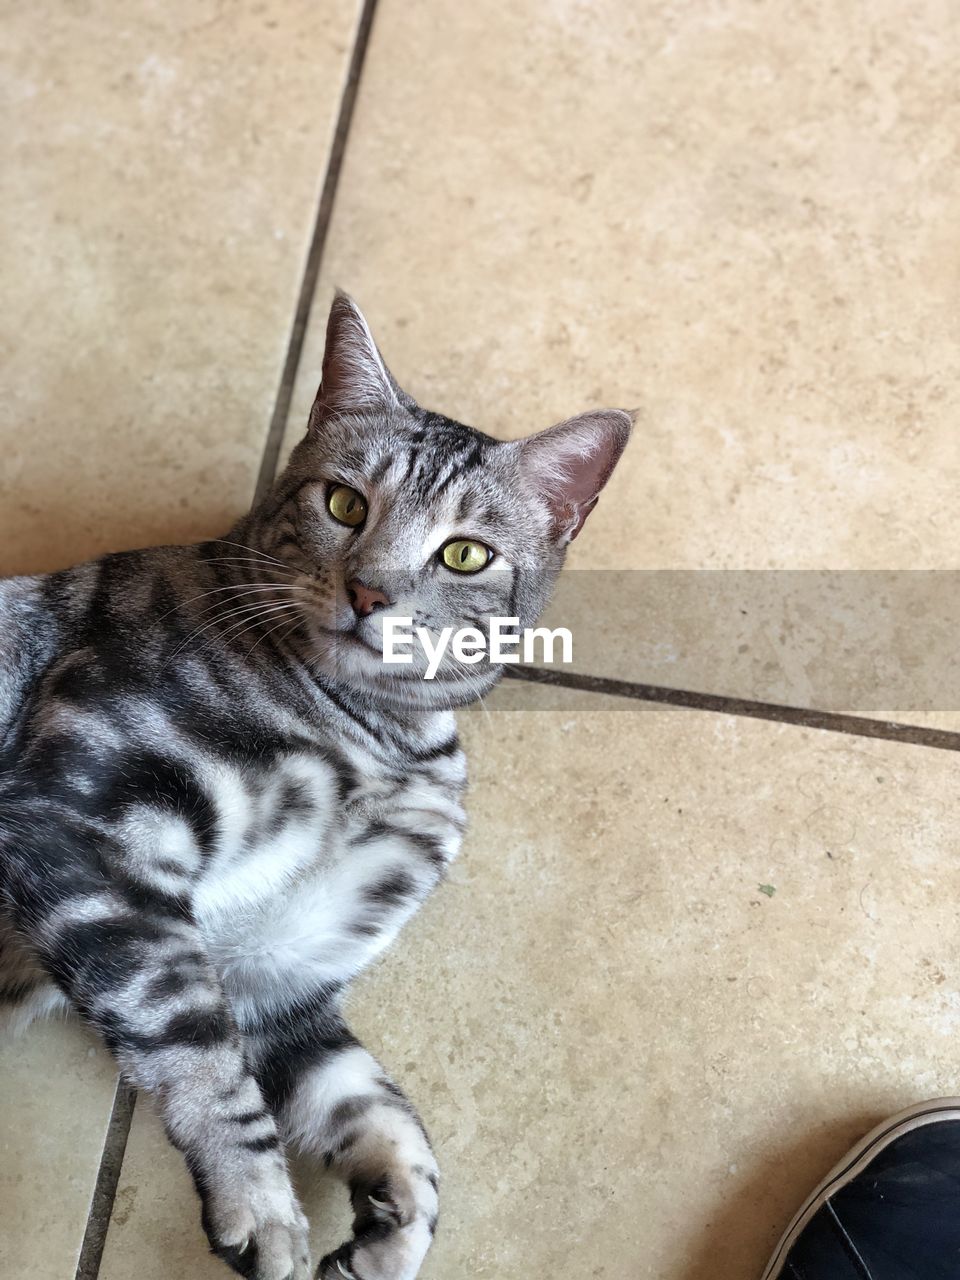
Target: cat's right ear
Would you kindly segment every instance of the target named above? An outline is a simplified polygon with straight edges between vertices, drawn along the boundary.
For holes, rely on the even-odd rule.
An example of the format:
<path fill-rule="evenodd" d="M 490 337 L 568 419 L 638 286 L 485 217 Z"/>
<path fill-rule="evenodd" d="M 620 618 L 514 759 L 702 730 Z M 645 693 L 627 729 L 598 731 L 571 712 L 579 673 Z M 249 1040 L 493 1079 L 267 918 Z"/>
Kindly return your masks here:
<path fill-rule="evenodd" d="M 337 290 L 328 319 L 321 381 L 310 417 L 311 429 L 332 415 L 361 413 L 412 405 L 413 401 L 401 389 L 387 368 L 374 341 L 369 327 L 357 304 L 345 293 Z"/>

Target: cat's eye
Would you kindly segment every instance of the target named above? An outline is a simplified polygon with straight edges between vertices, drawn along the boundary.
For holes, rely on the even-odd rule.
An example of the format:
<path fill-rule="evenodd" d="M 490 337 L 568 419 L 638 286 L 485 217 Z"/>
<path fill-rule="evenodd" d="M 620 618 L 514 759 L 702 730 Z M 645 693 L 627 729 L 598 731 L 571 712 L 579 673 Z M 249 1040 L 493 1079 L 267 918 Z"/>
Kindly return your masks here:
<path fill-rule="evenodd" d="M 367 506 L 366 501 L 360 493 L 346 485 L 335 485 L 330 491 L 327 501 L 328 510 L 335 520 L 349 527 L 359 526 L 365 519 L 367 514 Z"/>
<path fill-rule="evenodd" d="M 491 549 L 484 544 L 475 540 L 457 539 L 448 543 L 442 548 L 441 557 L 446 567 L 461 573 L 476 573 L 488 564 L 493 555 Z"/>

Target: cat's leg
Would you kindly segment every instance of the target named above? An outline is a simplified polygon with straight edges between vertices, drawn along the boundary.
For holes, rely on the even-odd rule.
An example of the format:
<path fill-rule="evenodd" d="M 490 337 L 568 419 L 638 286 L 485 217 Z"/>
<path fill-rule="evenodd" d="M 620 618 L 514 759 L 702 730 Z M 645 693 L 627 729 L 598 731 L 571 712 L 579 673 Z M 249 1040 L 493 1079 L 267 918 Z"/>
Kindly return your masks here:
<path fill-rule="evenodd" d="M 257 1018 L 248 1035 L 262 1089 L 276 1114 L 284 1140 L 316 1158 L 348 1184 L 355 1216 L 352 1238 L 322 1260 L 317 1275 L 324 1280 L 414 1280 L 435 1233 L 438 1211 L 438 1167 L 428 1138 L 415 1109 L 374 1058 L 348 1030 L 332 995 L 321 996 Z"/>
<path fill-rule="evenodd" d="M 99 1030 L 127 1078 L 153 1096 L 171 1142 L 183 1153 L 202 1201 L 204 1226 L 214 1252 L 237 1272 L 254 1280 L 306 1280 L 310 1272 L 305 1221 L 293 1190 L 275 1120 L 247 1063 L 245 1049 L 218 978 L 205 953 L 202 938 L 182 903 L 167 902 L 158 894 L 139 901 L 112 889 L 61 895 L 51 904 L 48 883 L 44 901 L 26 900 L 21 885 L 20 912 L 31 919 L 38 956 L 85 1018 Z"/>

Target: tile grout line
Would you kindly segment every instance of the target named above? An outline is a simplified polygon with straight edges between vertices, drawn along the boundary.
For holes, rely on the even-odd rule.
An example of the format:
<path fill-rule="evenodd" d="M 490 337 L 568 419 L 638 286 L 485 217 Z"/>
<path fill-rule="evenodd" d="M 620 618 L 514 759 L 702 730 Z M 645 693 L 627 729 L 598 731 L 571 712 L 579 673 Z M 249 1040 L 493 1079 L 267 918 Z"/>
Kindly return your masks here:
<path fill-rule="evenodd" d="M 259 501 L 270 487 L 276 470 L 313 301 L 373 21 L 377 0 L 363 0 L 343 90 L 300 286 L 283 367 L 258 472 L 254 501 Z M 136 1100 L 136 1091 L 120 1078 L 118 1082 L 100 1160 L 74 1280 L 97 1280 L 113 1209 Z"/>
<path fill-rule="evenodd" d="M 960 751 L 960 733 L 835 712 L 816 710 L 640 683 L 605 677 L 521 666 L 508 668 L 504 674 L 512 680 L 648 702 L 784 723 L 854 736 L 881 739 L 945 750 Z"/>
<path fill-rule="evenodd" d="M 254 504 L 265 496 L 273 482 L 280 454 L 332 214 L 376 8 L 378 0 L 363 0 L 331 144 L 287 347 L 284 364 L 264 445 L 254 495 Z"/>
<path fill-rule="evenodd" d="M 136 1099 L 136 1091 L 119 1077 L 102 1151 L 74 1280 L 97 1280 L 111 1218 Z"/>

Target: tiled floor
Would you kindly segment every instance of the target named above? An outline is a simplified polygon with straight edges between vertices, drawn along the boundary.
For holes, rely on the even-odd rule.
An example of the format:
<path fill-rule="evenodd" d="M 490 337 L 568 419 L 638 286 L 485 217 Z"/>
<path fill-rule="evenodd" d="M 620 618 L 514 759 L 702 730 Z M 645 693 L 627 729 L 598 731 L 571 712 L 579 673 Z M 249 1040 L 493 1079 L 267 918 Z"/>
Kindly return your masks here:
<path fill-rule="evenodd" d="M 362 301 L 396 374 L 425 402 L 502 435 L 517 435 L 599 401 L 641 406 L 641 422 L 625 462 L 573 553 L 579 569 L 953 568 L 960 539 L 957 327 L 960 99 L 954 90 L 960 28 L 939 0 L 803 4 L 788 24 L 779 6 L 732 0 L 706 4 L 378 0 L 328 227 L 284 447 L 299 433 L 318 375 L 324 313 L 334 282 Z M 826 730 L 732 714 L 722 701 L 682 707 L 509 683 L 462 723 L 473 761 L 472 832 L 458 872 L 355 995 L 354 1021 L 420 1103 L 445 1168 L 445 1216 L 426 1276 L 581 1275 L 613 1280 L 712 1280 L 755 1276 L 793 1204 L 857 1133 L 890 1109 L 958 1086 L 956 755 L 960 739 L 828 718 Z M 93 2 L 23 6 L 6 26 L 1 84 L 16 126 L 5 135 L 4 270 L 0 573 L 48 568 L 114 547 L 220 532 L 251 498 L 278 397 L 290 337 L 360 17 L 357 0 L 207 0 L 125 8 Z M 74 1280 L 110 1116 L 114 1073 L 80 1028 L 57 1025 L 0 1048 L 0 1271 L 34 1280 Z M 225 1276 L 206 1256 L 187 1178 L 142 1101 L 135 1110 L 99 1274 L 102 1280 Z M 318 1248 L 344 1228 L 342 1196 L 301 1169 Z M 630 675 L 631 619 L 599 600 L 595 625 L 619 647 L 605 674 Z M 720 652 L 695 692 L 723 695 L 732 653 Z"/>

